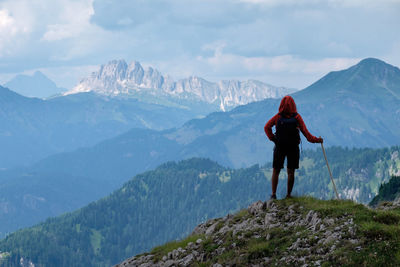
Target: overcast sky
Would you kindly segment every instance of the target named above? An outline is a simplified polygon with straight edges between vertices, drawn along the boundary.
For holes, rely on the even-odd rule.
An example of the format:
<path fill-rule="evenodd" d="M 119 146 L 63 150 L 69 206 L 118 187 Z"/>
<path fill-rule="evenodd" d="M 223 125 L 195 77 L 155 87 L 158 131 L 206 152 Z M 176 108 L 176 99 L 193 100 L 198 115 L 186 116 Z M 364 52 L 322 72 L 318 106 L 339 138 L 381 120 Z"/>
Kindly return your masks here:
<path fill-rule="evenodd" d="M 114 59 L 124 59 L 128 62 L 135 60 L 146 66 L 152 66 L 176 79 L 187 77 L 191 75 L 199 76 L 211 81 L 223 79 L 256 79 L 275 85 L 304 88 L 330 71 L 346 68 L 367 57 L 375 57 L 400 67 L 400 0 L 195 0 L 0 0 L 0 83 L 4 83 L 17 73 L 29 73 L 40 70 L 62 87 L 70 88 L 100 65 Z"/>

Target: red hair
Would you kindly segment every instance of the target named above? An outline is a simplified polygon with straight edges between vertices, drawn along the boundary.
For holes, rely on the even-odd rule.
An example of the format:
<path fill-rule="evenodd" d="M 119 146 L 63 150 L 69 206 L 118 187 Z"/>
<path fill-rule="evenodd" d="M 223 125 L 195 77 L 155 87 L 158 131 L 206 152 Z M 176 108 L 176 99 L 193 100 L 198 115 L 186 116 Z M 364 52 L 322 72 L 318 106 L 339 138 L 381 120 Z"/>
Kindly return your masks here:
<path fill-rule="evenodd" d="M 294 100 L 291 96 L 287 95 L 288 96 L 283 97 L 280 104 L 279 109 L 279 113 L 283 113 L 288 115 L 290 114 L 297 113 L 297 110 L 296 105 Z"/>

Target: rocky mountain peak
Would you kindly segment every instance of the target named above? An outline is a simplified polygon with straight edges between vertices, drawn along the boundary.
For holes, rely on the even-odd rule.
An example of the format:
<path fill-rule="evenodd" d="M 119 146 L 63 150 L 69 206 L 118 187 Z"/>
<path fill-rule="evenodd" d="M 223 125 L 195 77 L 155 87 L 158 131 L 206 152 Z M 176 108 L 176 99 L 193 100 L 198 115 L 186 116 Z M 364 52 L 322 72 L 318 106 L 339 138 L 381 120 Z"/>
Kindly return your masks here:
<path fill-rule="evenodd" d="M 111 61 L 107 64 L 101 66 L 97 76 L 100 78 L 114 78 L 120 80 L 121 80 L 125 79 L 127 68 L 128 67 L 127 63 L 123 60 L 115 60 Z"/>
<path fill-rule="evenodd" d="M 125 94 L 134 95 L 140 92 L 149 93 L 153 95 L 168 96 L 177 99 L 193 100 L 197 102 L 202 101 L 216 106 L 223 110 L 267 98 L 276 98 L 294 92 L 295 90 L 282 87 L 277 87 L 257 81 L 250 81 L 242 82 L 235 80 L 223 81 L 216 83 L 208 81 L 200 77 L 194 76 L 176 81 L 174 81 L 171 77 L 162 75 L 157 69 L 150 67 L 144 69 L 139 62 L 135 61 L 128 64 L 123 60 L 113 60 L 108 63 L 101 66 L 99 70 L 88 77 L 81 80 L 81 82 L 65 94 L 71 94 L 90 91 L 111 96 Z"/>
<path fill-rule="evenodd" d="M 144 74 L 144 70 L 142 66 L 139 62 L 135 61 L 134 61 L 130 63 L 127 70 L 127 77 L 126 75 L 127 80 L 131 81 L 133 85 L 134 84 L 141 84 L 143 79 Z"/>

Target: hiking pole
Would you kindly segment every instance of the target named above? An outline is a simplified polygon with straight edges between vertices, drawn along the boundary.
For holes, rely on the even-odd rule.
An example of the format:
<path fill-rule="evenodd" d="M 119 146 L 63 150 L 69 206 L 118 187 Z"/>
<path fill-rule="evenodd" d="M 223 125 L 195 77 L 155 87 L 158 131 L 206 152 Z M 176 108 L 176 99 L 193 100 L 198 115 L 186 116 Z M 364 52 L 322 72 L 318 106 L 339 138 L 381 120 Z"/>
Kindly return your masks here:
<path fill-rule="evenodd" d="M 336 195 L 337 199 L 339 199 L 339 196 L 337 191 L 336 186 L 334 182 L 333 178 L 328 162 L 324 148 L 323 143 L 321 143 L 321 145 L 324 156 L 326 163 L 330 176 L 332 182 Z"/>

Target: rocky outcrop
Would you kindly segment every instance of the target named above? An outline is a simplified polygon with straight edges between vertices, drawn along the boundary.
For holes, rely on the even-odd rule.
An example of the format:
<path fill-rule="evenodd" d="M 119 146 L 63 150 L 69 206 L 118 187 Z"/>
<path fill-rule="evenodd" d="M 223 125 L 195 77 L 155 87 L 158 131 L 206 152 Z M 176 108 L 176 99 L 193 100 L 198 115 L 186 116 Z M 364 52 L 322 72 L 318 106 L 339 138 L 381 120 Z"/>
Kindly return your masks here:
<path fill-rule="evenodd" d="M 156 250 L 127 260 L 115 267 L 148 266 L 197 266 L 203 262 L 210 266 L 270 266 L 320 266 L 325 262 L 335 262 L 340 263 L 342 255 L 336 251 L 344 248 L 356 252 L 362 250 L 362 243 L 357 236 L 357 227 L 351 215 L 346 213 L 339 216 L 326 216 L 315 210 L 305 208 L 300 201 L 282 201 L 256 202 L 249 206 L 247 210 L 243 210 L 234 215 L 228 215 L 222 218 L 210 220 L 196 227 L 191 236 L 197 238 L 195 242 L 183 242 L 181 247 L 175 248 L 168 252 L 160 253 Z"/>
<path fill-rule="evenodd" d="M 254 80 L 243 81 L 231 80 L 221 81 L 217 83 L 210 82 L 202 78 L 193 76 L 188 78 L 177 81 L 173 81 L 171 77 L 162 75 L 158 70 L 151 68 L 144 69 L 140 63 L 135 61 L 129 64 L 122 60 L 114 60 L 106 64 L 101 66 L 98 72 L 92 73 L 89 77 L 82 79 L 78 85 L 65 94 L 69 94 L 92 91 L 100 94 L 109 95 L 117 95 L 141 93 L 146 93 L 154 95 L 170 96 L 174 98 L 198 101 L 202 101 L 219 106 L 221 110 L 268 98 L 279 98 L 296 90 L 283 87 L 277 87 Z"/>

